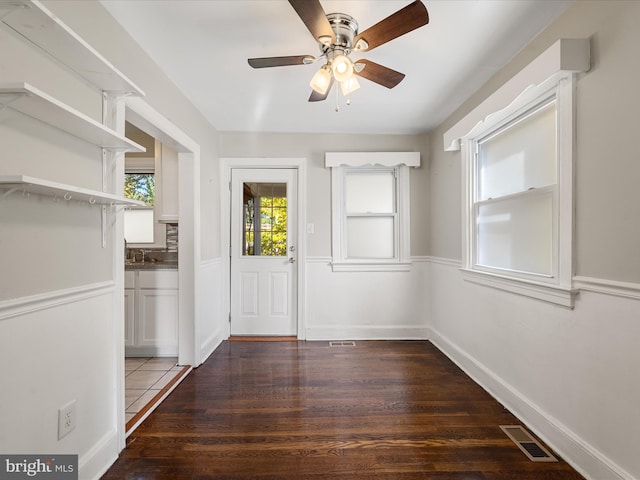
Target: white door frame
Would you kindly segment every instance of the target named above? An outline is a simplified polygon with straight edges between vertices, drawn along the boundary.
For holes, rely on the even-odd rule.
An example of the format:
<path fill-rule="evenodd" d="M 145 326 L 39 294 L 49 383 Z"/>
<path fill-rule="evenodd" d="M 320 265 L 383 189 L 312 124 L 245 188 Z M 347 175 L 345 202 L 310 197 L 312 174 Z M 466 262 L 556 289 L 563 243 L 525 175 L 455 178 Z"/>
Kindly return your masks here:
<path fill-rule="evenodd" d="M 180 244 L 179 248 L 178 349 L 178 361 L 180 365 L 188 365 L 196 367 L 202 362 L 199 329 L 201 323 L 198 293 L 200 288 L 200 261 L 201 257 L 200 212 L 200 146 L 173 123 L 154 109 L 144 99 L 137 97 L 126 97 L 119 107 L 116 120 L 123 130 L 125 119 L 178 152 L 179 166 L 179 211 L 180 227 L 179 236 Z M 119 376 L 116 380 L 117 418 L 116 428 L 119 452 L 126 447 L 126 438 L 124 396 L 124 337 L 121 336 L 121 345 L 116 360 Z M 124 276 L 123 271 L 115 276 L 116 292 L 120 291 L 124 294 Z M 119 249 L 115 256 L 118 265 L 124 265 L 123 249 Z M 116 231 L 122 232 L 122 216 L 118 216 Z M 118 172 L 123 180 L 124 162 L 122 161 L 122 172 Z M 122 328 L 124 328 L 124 318 L 121 318 Z"/>
<path fill-rule="evenodd" d="M 297 284 L 294 288 L 297 296 L 297 339 L 302 340 L 306 339 L 305 319 L 306 304 L 305 300 L 306 284 L 306 158 L 221 158 L 220 163 L 221 226 L 221 239 L 220 243 L 224 258 L 223 263 L 223 279 L 221 296 L 222 318 L 228 318 L 230 311 L 230 286 L 231 260 L 230 251 L 231 221 L 230 217 L 231 199 L 230 185 L 232 168 L 258 169 L 279 168 L 297 168 L 298 197 L 297 208 L 298 212 L 297 233 Z M 230 326 L 227 322 L 226 336 L 230 336 Z"/>

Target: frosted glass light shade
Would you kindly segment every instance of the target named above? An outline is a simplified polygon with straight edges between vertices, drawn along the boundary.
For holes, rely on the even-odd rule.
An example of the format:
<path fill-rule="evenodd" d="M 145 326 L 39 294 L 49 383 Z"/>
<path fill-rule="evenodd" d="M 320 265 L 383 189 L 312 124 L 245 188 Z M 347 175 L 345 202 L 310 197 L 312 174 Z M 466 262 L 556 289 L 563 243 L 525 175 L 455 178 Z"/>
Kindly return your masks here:
<path fill-rule="evenodd" d="M 360 88 L 359 82 L 355 76 L 352 76 L 352 77 L 340 83 L 342 92 L 344 96 L 346 96 Z"/>
<path fill-rule="evenodd" d="M 353 67 L 352 63 L 348 57 L 344 55 L 337 55 L 332 62 L 332 66 L 333 74 L 336 80 L 340 82 L 343 82 L 349 79 L 353 76 Z"/>
<path fill-rule="evenodd" d="M 322 95 L 326 93 L 330 85 L 331 81 L 331 73 L 329 69 L 323 67 L 317 71 L 310 82 L 310 85 L 313 90 Z"/>

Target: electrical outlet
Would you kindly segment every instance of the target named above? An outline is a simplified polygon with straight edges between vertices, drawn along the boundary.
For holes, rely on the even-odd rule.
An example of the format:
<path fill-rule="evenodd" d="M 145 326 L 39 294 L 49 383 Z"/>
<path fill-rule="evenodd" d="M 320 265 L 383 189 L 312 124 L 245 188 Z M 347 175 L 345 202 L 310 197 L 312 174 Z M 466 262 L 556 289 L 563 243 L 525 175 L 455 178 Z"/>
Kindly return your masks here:
<path fill-rule="evenodd" d="M 60 440 L 75 428 L 76 424 L 76 400 L 72 400 L 58 410 L 58 439 Z"/>

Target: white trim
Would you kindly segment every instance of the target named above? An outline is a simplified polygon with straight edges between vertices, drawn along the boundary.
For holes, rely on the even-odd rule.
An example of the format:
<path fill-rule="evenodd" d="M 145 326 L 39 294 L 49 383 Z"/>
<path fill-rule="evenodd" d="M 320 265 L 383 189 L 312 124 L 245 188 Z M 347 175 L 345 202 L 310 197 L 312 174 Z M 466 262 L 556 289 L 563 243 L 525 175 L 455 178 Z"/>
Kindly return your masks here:
<path fill-rule="evenodd" d="M 395 340 L 424 340 L 429 338 L 429 330 L 427 326 L 404 325 L 382 326 L 353 326 L 331 325 L 315 325 L 308 328 L 306 332 L 306 339 L 315 341 L 324 340 Z"/>
<path fill-rule="evenodd" d="M 623 282 L 611 280 L 582 276 L 573 276 L 574 288 L 586 291 L 594 292 L 602 294 L 640 300 L 640 283 Z"/>
<path fill-rule="evenodd" d="M 21 316 L 43 310 L 81 301 L 91 298 L 113 293 L 115 289 L 115 284 L 112 280 L 91 284 L 34 295 L 17 298 L 0 302 L 0 321 L 14 317 Z"/>
<path fill-rule="evenodd" d="M 462 264 L 460 260 L 446 258 L 442 257 L 437 257 L 429 256 L 425 257 L 427 262 L 431 263 L 444 265 L 456 268 L 461 268 Z"/>
<path fill-rule="evenodd" d="M 117 437 L 117 432 L 115 429 L 109 431 L 84 454 L 78 460 L 79 478 L 94 479 L 99 479 L 107 472 L 110 467 L 118 458 Z"/>
<path fill-rule="evenodd" d="M 411 270 L 411 262 L 378 263 L 369 261 L 361 263 L 344 261 L 346 262 L 330 262 L 333 271 L 338 272 L 406 272 Z"/>
<path fill-rule="evenodd" d="M 457 365 L 478 384 L 516 416 L 529 428 L 575 469 L 588 480 L 634 480 L 633 476 L 615 463 L 603 453 L 586 442 L 557 419 L 547 413 L 482 364 L 468 354 L 437 331 L 431 328 L 429 337 L 432 343 Z"/>
<path fill-rule="evenodd" d="M 220 205 L 221 209 L 220 222 L 221 248 L 223 252 L 227 252 L 223 260 L 222 279 L 221 303 L 223 319 L 230 313 L 230 284 L 231 258 L 229 254 L 231 226 L 230 211 L 231 205 L 230 190 L 231 172 L 233 168 L 261 169 L 276 168 L 297 168 L 298 196 L 297 210 L 298 214 L 297 249 L 297 338 L 305 341 L 306 313 L 306 263 L 307 235 L 306 231 L 307 199 L 307 158 L 258 157 L 240 158 L 225 157 L 220 159 Z M 230 336 L 230 327 L 227 322 L 225 331 L 222 336 Z"/>
<path fill-rule="evenodd" d="M 313 257 L 309 256 L 305 259 L 307 263 L 318 263 L 323 264 L 330 265 L 332 260 L 332 257 L 319 257 L 321 256 Z"/>
<path fill-rule="evenodd" d="M 539 85 L 558 72 L 587 72 L 590 68 L 590 39 L 560 39 L 507 82 L 483 102 L 446 132 L 443 134 L 444 151 L 458 151 L 461 147 L 460 139 L 472 131 L 479 121 L 487 118 L 491 113 L 502 110 L 509 106 L 512 100 L 532 86 Z"/>
<path fill-rule="evenodd" d="M 420 167 L 420 152 L 325 152 L 325 168 L 334 167 L 347 166 L 356 167 L 380 165 L 390 167 L 405 165 L 409 167 Z"/>
<path fill-rule="evenodd" d="M 487 272 L 481 272 L 474 270 L 464 268 L 460 268 L 464 280 L 478 284 L 502 290 L 569 308 L 573 308 L 575 296 L 579 292 L 575 289 L 562 287 L 557 285 L 538 283 L 494 274 Z"/>
<path fill-rule="evenodd" d="M 210 258 L 212 259 L 201 260 L 200 263 L 200 267 L 203 268 L 209 267 L 211 266 L 222 265 L 222 258 L 220 257 Z"/>
<path fill-rule="evenodd" d="M 191 367 L 179 377 L 171 387 L 163 394 L 161 398 L 156 401 L 142 416 L 129 430 L 126 435 L 127 437 L 131 435 L 135 430 L 139 426 L 148 418 L 159 405 L 163 402 L 192 371 L 194 367 Z"/>

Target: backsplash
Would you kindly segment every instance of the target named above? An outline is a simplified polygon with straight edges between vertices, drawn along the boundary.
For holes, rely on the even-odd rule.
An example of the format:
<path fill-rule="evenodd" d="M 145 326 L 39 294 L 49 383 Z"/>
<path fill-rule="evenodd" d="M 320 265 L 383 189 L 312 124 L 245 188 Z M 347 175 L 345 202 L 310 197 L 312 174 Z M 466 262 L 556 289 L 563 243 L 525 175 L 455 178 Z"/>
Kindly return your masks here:
<path fill-rule="evenodd" d="M 170 263 L 178 263 L 178 243 L 179 231 L 178 224 L 166 224 L 166 248 L 126 248 L 125 253 L 125 260 L 136 262 L 147 262 Z"/>

